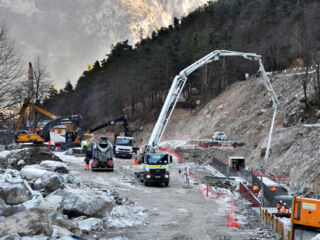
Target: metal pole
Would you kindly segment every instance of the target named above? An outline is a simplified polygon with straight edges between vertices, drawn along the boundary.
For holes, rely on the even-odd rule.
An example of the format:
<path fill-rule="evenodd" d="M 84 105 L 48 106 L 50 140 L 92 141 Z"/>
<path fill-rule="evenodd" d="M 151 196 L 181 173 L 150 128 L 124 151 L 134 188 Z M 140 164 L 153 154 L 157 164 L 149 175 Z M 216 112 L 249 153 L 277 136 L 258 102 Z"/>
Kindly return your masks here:
<path fill-rule="evenodd" d="M 267 162 L 269 155 L 271 143 L 273 128 L 274 128 L 274 124 L 276 117 L 277 109 L 277 105 L 274 104 L 273 106 L 274 108 L 274 112 L 272 120 L 271 127 L 269 133 L 268 141 L 266 151 L 265 157 L 261 164 L 262 173 L 261 174 L 261 205 L 264 206 L 264 192 L 263 181 L 263 177 L 264 163 Z"/>

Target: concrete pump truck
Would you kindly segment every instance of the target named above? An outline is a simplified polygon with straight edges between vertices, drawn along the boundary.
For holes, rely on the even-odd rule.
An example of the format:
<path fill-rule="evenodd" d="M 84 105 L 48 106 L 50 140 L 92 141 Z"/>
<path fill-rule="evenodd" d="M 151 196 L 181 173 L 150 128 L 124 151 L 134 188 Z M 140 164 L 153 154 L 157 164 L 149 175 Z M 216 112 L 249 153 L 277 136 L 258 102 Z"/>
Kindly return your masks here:
<path fill-rule="evenodd" d="M 163 106 L 160 114 L 147 144 L 142 147 L 142 152 L 138 157 L 138 163 L 134 168 L 134 174 L 143 181 L 146 186 L 150 183 L 164 183 L 167 187 L 169 184 L 170 174 L 168 164 L 172 161 L 172 157 L 167 153 L 161 153 L 158 148 L 159 143 L 168 123 L 187 80 L 187 76 L 199 68 L 213 61 L 217 61 L 220 57 L 239 56 L 252 61 L 257 61 L 259 65 L 259 71 L 261 72 L 264 84 L 271 96 L 275 109 L 274 116 L 275 118 L 276 108 L 278 100 L 275 94 L 271 84 L 264 69 L 261 56 L 253 53 L 246 53 L 223 50 L 216 50 L 207 55 L 181 71 L 174 79 Z M 273 127 L 274 120 L 272 124 Z"/>

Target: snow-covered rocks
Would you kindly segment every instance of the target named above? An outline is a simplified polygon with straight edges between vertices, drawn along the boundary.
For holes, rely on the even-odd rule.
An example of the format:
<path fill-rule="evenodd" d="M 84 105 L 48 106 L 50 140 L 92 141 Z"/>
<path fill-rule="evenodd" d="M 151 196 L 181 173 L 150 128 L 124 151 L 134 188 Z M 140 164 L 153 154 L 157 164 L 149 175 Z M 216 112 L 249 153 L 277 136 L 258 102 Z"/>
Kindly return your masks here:
<path fill-rule="evenodd" d="M 24 211 L 19 212 L 2 220 L 0 226 L 0 236 L 5 236 L 5 235 L 17 233 L 21 236 L 30 236 L 39 234 L 43 234 L 51 237 L 53 231 L 47 211 L 43 209 L 36 208 L 32 208 Z"/>
<path fill-rule="evenodd" d="M 0 240 L 21 240 L 21 237 L 16 233 L 12 234 L 11 234 L 1 237 Z"/>
<path fill-rule="evenodd" d="M 6 204 L 13 205 L 19 204 L 24 202 L 30 199 L 29 193 L 28 192 L 22 182 L 19 172 L 14 170 L 8 169 L 5 173 L 4 175 L 0 175 L 0 198 L 4 200 Z"/>
<path fill-rule="evenodd" d="M 51 238 L 52 239 L 59 239 L 65 236 L 71 235 L 72 233 L 68 230 L 59 226 L 53 225 L 53 232 Z"/>
<path fill-rule="evenodd" d="M 63 206 L 64 204 L 64 213 L 71 217 L 83 216 L 94 217 L 103 217 L 110 212 L 113 207 L 115 203 L 113 197 L 112 197 L 104 192 L 100 191 L 89 191 L 77 189 L 78 190 L 74 189 L 68 192 L 60 192 L 64 197 Z"/>
<path fill-rule="evenodd" d="M 0 157 L 1 158 L 5 158 L 3 162 L 2 161 L 2 165 L 7 168 L 12 168 L 20 170 L 23 166 L 28 165 L 40 164 L 43 161 L 47 160 L 60 161 L 61 163 L 61 159 L 49 151 L 47 147 L 35 147 L 31 148 L 17 150 L 1 152 Z"/>
<path fill-rule="evenodd" d="M 43 174 L 41 178 L 41 185 L 47 192 L 51 192 L 56 190 L 60 188 L 63 188 L 64 184 L 64 179 L 60 176 L 55 173 L 50 172 L 50 173 Z"/>
<path fill-rule="evenodd" d="M 95 218 L 90 218 L 77 222 L 78 227 L 84 232 L 89 233 L 95 231 L 102 231 L 103 229 L 103 221 L 101 219 Z"/>
<path fill-rule="evenodd" d="M 145 210 L 143 207 L 135 206 L 125 206 L 119 205 L 121 206 L 115 206 L 111 212 L 111 213 L 106 222 L 108 227 L 113 228 L 118 228 L 133 227 L 139 225 L 143 225 L 147 217 L 147 213 L 146 215 Z"/>
<path fill-rule="evenodd" d="M 75 235 L 80 236 L 84 235 L 83 234 L 82 230 L 79 228 L 77 224 L 69 220 L 64 219 L 60 217 L 56 219 L 55 219 L 53 223 L 54 225 L 59 226 L 63 228 L 67 229 L 72 233 Z"/>
<path fill-rule="evenodd" d="M 29 194 L 26 189 L 24 185 L 20 183 L 19 184 L 3 183 L 0 186 L 0 198 L 1 198 L 7 203 L 5 204 L 13 205 L 20 204 L 30 199 Z"/>
<path fill-rule="evenodd" d="M 67 173 L 69 172 L 69 168 L 68 167 L 65 163 L 56 161 L 47 160 L 40 162 L 40 166 L 49 171 L 57 172 L 62 173 Z"/>
<path fill-rule="evenodd" d="M 22 168 L 20 173 L 22 177 L 26 178 L 28 180 L 33 181 L 31 180 L 36 180 L 40 178 L 44 175 L 50 173 L 50 172 L 42 168 L 37 165 L 29 165 Z"/>

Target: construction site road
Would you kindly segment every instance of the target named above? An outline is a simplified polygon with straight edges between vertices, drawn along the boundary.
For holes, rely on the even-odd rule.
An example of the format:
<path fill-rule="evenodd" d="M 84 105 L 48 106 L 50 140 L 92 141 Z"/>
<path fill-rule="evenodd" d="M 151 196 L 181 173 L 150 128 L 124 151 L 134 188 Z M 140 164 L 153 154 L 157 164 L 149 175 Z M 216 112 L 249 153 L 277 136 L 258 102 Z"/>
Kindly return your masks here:
<path fill-rule="evenodd" d="M 229 203 L 224 199 L 213 199 L 204 197 L 199 190 L 198 185 L 191 188 L 184 188 L 184 177 L 178 173 L 178 169 L 170 172 L 170 182 L 169 187 L 159 186 L 155 185 L 146 187 L 140 182 L 132 182 L 133 170 L 127 169 L 125 175 L 123 170 L 132 165 L 133 160 L 121 159 L 114 158 L 114 163 L 115 167 L 114 172 L 93 172 L 84 170 L 84 163 L 80 157 L 79 162 L 73 161 L 68 163 L 71 170 L 79 173 L 80 180 L 91 183 L 97 188 L 101 188 L 106 187 L 115 189 L 120 193 L 122 197 L 126 197 L 136 205 L 144 207 L 147 211 L 148 216 L 145 225 L 128 228 L 114 228 L 109 230 L 102 236 L 97 235 L 98 239 L 107 239 L 112 238 L 140 240 L 143 239 L 209 239 L 277 239 L 270 231 L 263 226 L 259 217 L 255 215 L 251 209 L 245 212 L 249 215 L 241 229 L 228 227 L 227 216 L 230 209 Z"/>

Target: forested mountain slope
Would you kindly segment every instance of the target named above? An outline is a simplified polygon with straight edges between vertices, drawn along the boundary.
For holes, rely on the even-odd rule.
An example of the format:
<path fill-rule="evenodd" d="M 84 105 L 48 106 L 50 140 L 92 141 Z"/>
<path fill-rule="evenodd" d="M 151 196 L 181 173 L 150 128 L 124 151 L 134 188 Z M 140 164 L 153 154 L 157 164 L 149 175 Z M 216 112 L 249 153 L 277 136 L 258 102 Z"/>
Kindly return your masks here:
<path fill-rule="evenodd" d="M 126 41 L 115 44 L 111 52 L 101 63 L 96 62 L 92 71 L 85 71 L 79 79 L 75 88 L 71 88 L 70 84 L 59 94 L 52 92 L 51 98 L 46 101 L 46 106 L 61 115 L 78 112 L 82 114 L 88 123 L 93 124 L 110 117 L 119 115 L 122 109 L 129 105 L 133 106 L 131 110 L 135 111 L 134 103 L 142 102 L 140 111 L 148 111 L 153 107 L 160 107 L 173 78 L 181 70 L 209 52 L 216 49 L 224 49 L 248 52 L 254 52 L 262 55 L 265 67 L 268 71 L 284 69 L 291 65 L 295 59 L 302 58 L 306 66 L 319 63 L 320 15 L 320 2 L 313 0 L 262 0 L 258 1 L 244 0 L 221 0 L 204 5 L 180 20 L 176 19 L 168 28 L 162 28 L 152 34 L 152 37 L 143 39 L 133 47 Z M 191 107 L 196 99 L 203 105 L 221 93 L 226 87 L 239 80 L 244 80 L 244 73 L 256 73 L 257 65 L 242 59 L 227 58 L 222 61 L 214 62 L 194 73 L 188 81 L 184 95 Z"/>

